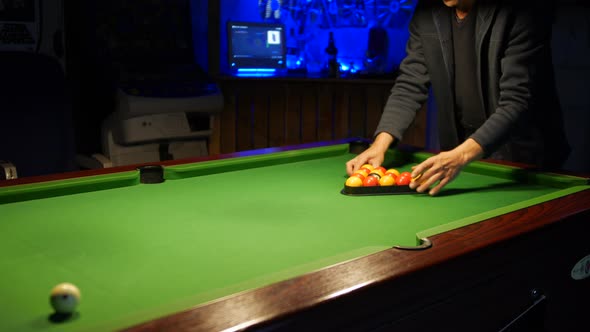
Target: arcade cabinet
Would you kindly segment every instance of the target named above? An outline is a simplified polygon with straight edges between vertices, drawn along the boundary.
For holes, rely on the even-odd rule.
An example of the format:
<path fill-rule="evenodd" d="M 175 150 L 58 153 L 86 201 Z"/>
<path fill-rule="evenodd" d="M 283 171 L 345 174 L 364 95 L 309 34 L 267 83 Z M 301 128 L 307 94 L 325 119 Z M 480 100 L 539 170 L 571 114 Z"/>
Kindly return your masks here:
<path fill-rule="evenodd" d="M 67 172 L 75 169 L 75 152 L 72 113 L 68 86 L 63 68 L 63 43 L 62 36 L 63 22 L 61 8 L 61 0 L 0 0 L 0 167 L 0 180 L 8 180 L 23 177 Z"/>

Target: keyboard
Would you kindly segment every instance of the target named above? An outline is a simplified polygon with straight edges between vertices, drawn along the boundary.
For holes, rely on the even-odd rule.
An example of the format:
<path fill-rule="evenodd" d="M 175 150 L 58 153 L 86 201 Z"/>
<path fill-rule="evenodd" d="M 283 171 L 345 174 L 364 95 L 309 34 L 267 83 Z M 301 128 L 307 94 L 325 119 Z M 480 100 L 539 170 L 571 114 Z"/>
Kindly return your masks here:
<path fill-rule="evenodd" d="M 23 44 L 31 44 L 35 43 L 33 36 L 25 24 L 13 23 L 5 23 L 0 26 L 0 43 L 5 45 L 10 44 L 22 45 Z"/>

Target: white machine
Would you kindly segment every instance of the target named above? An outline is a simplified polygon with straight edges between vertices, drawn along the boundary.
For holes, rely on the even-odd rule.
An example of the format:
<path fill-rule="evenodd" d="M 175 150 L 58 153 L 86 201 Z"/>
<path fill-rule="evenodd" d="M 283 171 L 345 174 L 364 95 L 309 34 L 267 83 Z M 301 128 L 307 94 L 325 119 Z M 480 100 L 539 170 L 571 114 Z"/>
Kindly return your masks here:
<path fill-rule="evenodd" d="M 208 155 L 207 140 L 211 133 L 211 119 L 212 115 L 221 111 L 223 107 L 223 97 L 215 84 L 209 84 L 207 90 L 198 95 L 182 97 L 152 97 L 142 96 L 140 91 L 133 89 L 119 90 L 118 94 L 116 111 L 105 120 L 102 126 L 102 154 L 95 154 L 90 157 L 78 156 L 78 164 L 84 168 L 101 168 L 202 156 Z"/>

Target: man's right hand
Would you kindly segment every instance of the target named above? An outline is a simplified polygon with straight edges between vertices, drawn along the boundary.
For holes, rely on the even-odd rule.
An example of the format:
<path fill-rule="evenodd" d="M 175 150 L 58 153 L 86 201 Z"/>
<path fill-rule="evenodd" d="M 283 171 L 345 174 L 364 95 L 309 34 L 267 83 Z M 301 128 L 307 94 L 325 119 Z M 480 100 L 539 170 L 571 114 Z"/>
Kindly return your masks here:
<path fill-rule="evenodd" d="M 384 160 L 385 153 L 391 144 L 394 142 L 395 138 L 390 134 L 385 132 L 381 132 L 376 136 L 375 140 L 371 146 L 366 150 L 357 156 L 346 163 L 346 170 L 348 175 L 352 175 L 354 172 L 362 167 L 362 165 L 369 163 L 375 167 L 381 166 Z"/>

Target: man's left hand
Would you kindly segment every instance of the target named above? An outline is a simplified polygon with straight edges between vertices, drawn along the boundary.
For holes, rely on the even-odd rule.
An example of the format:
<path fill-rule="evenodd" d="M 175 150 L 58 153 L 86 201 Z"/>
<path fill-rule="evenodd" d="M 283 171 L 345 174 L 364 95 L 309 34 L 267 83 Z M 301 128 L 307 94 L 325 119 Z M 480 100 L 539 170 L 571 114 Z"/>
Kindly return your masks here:
<path fill-rule="evenodd" d="M 439 193 L 441 189 L 458 176 L 464 166 L 473 161 L 480 158 L 483 154 L 483 149 L 476 141 L 470 138 L 453 150 L 442 152 L 426 160 L 413 168 L 412 174 L 412 178 L 416 178 L 420 174 L 420 178 L 410 184 L 410 188 L 415 189 L 419 192 L 424 192 L 430 188 L 429 193 L 432 197 Z"/>

